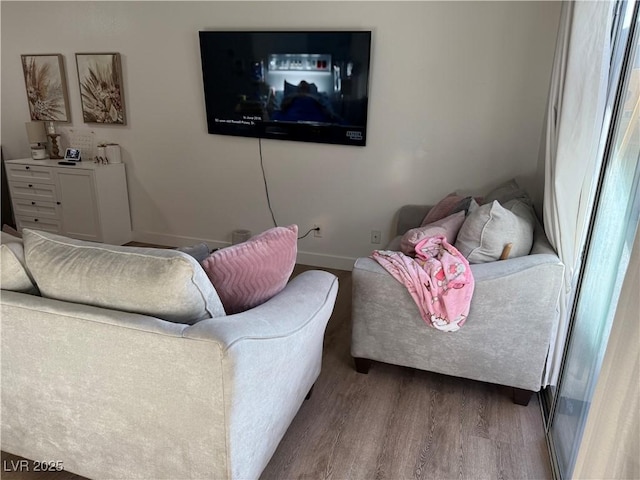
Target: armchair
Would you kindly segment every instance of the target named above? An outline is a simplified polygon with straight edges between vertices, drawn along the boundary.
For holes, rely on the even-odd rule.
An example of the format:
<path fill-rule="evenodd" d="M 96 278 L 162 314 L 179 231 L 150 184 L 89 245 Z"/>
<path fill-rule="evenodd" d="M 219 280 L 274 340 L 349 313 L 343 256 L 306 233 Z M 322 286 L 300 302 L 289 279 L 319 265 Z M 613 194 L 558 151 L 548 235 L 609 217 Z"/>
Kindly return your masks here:
<path fill-rule="evenodd" d="M 556 321 L 556 308 L 564 267 L 548 241 L 540 223 L 535 226 L 533 246 L 530 255 L 487 263 L 470 265 L 476 282 L 468 318 L 458 332 L 445 333 L 426 325 L 408 291 L 374 260 L 368 257 L 358 258 L 353 270 L 352 336 L 351 351 L 358 372 L 367 373 L 372 360 L 454 376 L 514 387 L 514 403 L 527 405 L 532 394 L 540 388 L 553 325 Z M 408 229 L 419 226 L 430 206 L 407 205 L 398 211 L 397 236 L 388 246 L 388 250 L 399 250 L 400 238 Z"/>

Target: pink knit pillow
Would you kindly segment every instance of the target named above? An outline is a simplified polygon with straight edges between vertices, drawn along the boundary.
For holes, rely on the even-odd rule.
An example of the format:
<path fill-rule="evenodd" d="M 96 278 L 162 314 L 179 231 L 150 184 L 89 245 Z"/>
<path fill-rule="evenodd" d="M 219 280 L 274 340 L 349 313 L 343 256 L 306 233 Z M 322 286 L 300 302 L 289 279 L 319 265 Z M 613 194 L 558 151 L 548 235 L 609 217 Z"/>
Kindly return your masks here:
<path fill-rule="evenodd" d="M 287 227 L 275 227 L 253 237 L 245 242 L 215 251 L 201 263 L 219 296 L 227 314 L 238 313 L 262 304 L 284 289 L 292 273 L 296 262 L 298 225 L 292 225 Z"/>
<path fill-rule="evenodd" d="M 452 214 L 454 209 L 465 197 L 459 195 L 454 192 L 441 199 L 438 203 L 429 210 L 420 225 L 422 227 L 446 217 Z"/>
<path fill-rule="evenodd" d="M 424 226 L 411 229 L 405 233 L 401 239 L 400 249 L 405 255 L 415 256 L 415 248 L 418 243 L 428 237 L 439 235 L 444 235 L 449 244 L 453 244 L 465 220 L 465 212 L 461 211 Z"/>

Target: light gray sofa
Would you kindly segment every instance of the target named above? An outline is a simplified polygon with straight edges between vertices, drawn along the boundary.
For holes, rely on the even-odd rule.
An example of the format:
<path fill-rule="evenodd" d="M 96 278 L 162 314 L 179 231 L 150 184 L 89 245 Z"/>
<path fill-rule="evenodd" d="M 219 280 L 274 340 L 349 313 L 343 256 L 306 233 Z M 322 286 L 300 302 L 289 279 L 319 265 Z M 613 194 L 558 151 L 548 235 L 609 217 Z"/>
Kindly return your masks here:
<path fill-rule="evenodd" d="M 406 287 L 396 280 L 371 257 L 357 258 L 353 271 L 352 336 L 351 352 L 359 372 L 367 373 L 372 360 L 486 382 L 514 387 L 514 402 L 526 405 L 533 392 L 540 390 L 552 329 L 556 319 L 556 309 L 564 267 L 549 243 L 539 222 L 535 229 L 532 249 L 529 255 L 493 262 L 470 265 L 476 284 L 466 323 L 456 332 L 442 332 L 426 325 Z M 400 236 L 410 229 L 420 225 L 430 206 L 408 205 L 399 209 L 397 223 L 397 236 L 387 248 L 391 250 L 399 250 Z"/>
<path fill-rule="evenodd" d="M 64 469 L 89 478 L 206 479 L 254 479 L 260 476 L 320 372 L 325 327 L 332 312 L 338 287 L 336 276 L 324 271 L 307 271 L 292 279 L 282 291 L 261 305 L 239 314 L 225 315 L 214 289 L 196 260 L 185 253 L 169 250 L 105 246 L 24 230 L 24 259 L 19 259 L 22 244 L 3 235 L 3 276 L 1 299 L 2 450 L 37 461 L 60 462 Z M 26 273 L 17 284 L 4 276 L 5 269 L 15 273 L 15 261 L 26 262 Z M 132 309 L 152 309 L 158 313 L 153 315 L 123 311 L 122 305 L 137 297 Z M 120 304 L 116 307 L 90 305 L 80 298 L 88 298 L 92 303 L 109 301 Z M 29 277 L 37 282 L 42 296 L 34 294 L 28 283 Z M 91 290 L 104 288 L 104 296 Z M 11 242 L 12 252 L 4 247 Z"/>

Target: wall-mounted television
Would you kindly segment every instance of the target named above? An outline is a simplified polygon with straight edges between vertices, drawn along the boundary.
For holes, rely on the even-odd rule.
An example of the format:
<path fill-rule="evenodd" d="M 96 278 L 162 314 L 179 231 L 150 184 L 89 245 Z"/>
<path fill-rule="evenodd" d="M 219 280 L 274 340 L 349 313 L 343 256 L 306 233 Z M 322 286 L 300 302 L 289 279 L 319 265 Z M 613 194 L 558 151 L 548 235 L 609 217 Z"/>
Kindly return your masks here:
<path fill-rule="evenodd" d="M 371 31 L 220 31 L 208 30 L 199 32 L 205 102 L 208 133 L 217 134 L 348 145 L 364 146 L 366 141 L 371 35 Z"/>

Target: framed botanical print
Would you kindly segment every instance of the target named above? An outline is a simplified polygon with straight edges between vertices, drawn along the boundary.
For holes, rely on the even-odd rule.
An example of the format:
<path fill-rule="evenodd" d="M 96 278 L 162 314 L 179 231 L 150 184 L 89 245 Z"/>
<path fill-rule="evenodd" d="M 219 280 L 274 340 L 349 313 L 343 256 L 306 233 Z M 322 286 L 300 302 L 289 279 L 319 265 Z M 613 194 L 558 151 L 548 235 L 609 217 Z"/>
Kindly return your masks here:
<path fill-rule="evenodd" d="M 76 53 L 76 60 L 82 105 L 83 119 L 85 123 L 117 124 L 124 125 L 126 122 L 120 53 Z"/>
<path fill-rule="evenodd" d="M 63 59 L 62 54 L 39 54 L 35 55 L 21 55 L 27 98 L 32 121 L 45 121 L 70 122 L 70 117 L 68 95 Z"/>

